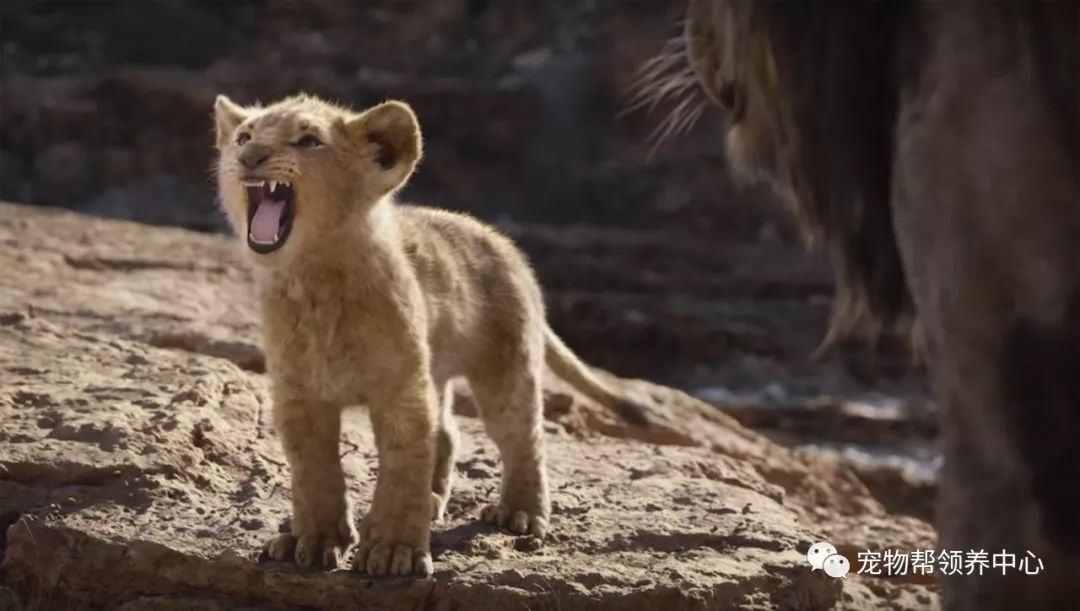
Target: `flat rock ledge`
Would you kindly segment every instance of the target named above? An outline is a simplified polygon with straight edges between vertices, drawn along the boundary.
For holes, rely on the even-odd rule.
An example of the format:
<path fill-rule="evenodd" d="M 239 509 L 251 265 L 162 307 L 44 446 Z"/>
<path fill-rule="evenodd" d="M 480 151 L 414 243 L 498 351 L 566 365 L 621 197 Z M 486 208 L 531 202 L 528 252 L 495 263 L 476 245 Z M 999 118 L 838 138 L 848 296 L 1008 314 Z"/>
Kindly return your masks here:
<path fill-rule="evenodd" d="M 370 579 L 348 570 L 306 571 L 256 558 L 263 543 L 288 525 L 288 472 L 272 427 L 250 278 L 231 242 L 225 238 L 0 203 L 0 603 L 0 609 L 435 609 L 629 610 L 766 609 L 921 609 L 937 607 L 936 585 L 852 574 L 840 581 L 809 569 L 803 553 L 817 540 L 830 540 L 853 561 L 861 549 L 933 547 L 934 531 L 923 520 L 888 514 L 854 474 L 831 461 L 777 446 L 714 409 L 678 391 L 637 380 L 617 381 L 651 408 L 656 425 L 646 430 L 629 428 L 553 379 L 546 391 L 547 438 L 554 506 L 553 533 L 545 542 L 510 535 L 473 521 L 480 508 L 497 492 L 500 463 L 462 387 L 456 404 L 463 435 L 456 487 L 447 518 L 433 529 L 434 576 L 429 579 Z M 357 514 L 362 516 L 370 499 L 376 460 L 366 413 L 358 407 L 348 415 L 341 447 Z"/>

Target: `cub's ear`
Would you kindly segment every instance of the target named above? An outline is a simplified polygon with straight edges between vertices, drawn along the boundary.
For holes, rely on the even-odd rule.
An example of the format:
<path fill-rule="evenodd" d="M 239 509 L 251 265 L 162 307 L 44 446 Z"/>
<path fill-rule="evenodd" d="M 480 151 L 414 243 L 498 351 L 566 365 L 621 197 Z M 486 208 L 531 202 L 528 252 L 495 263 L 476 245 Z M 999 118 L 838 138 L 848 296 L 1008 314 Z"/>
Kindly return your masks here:
<path fill-rule="evenodd" d="M 389 101 L 372 108 L 361 114 L 345 121 L 345 128 L 350 140 L 363 150 L 369 150 L 382 174 L 381 186 L 387 193 L 400 188 L 411 174 L 422 154 L 422 140 L 417 117 L 406 103 L 395 101 Z"/>
<path fill-rule="evenodd" d="M 224 95 L 218 95 L 214 104 L 216 135 L 216 147 L 222 149 L 231 139 L 236 127 L 250 116 L 250 111 L 241 106 L 236 104 Z"/>

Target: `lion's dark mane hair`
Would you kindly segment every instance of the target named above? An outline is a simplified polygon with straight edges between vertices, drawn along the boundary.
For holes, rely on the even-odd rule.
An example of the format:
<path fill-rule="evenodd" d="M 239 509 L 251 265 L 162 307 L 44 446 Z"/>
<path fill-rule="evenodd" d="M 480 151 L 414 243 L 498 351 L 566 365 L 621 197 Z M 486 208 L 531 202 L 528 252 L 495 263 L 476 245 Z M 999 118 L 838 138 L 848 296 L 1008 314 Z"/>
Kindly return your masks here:
<path fill-rule="evenodd" d="M 910 328 L 913 308 L 896 243 L 889 204 L 893 133 L 899 96 L 896 30 L 903 10 L 887 2 L 845 3 L 841 6 L 814 2 L 739 1 L 722 3 L 693 1 L 686 39 L 699 79 L 738 125 L 745 159 L 732 162 L 771 179 L 791 206 L 810 245 L 825 250 L 836 275 L 836 298 L 826 344 L 853 336 L 874 341 L 885 331 Z M 721 59 L 705 52 L 718 46 L 723 50 Z"/>
<path fill-rule="evenodd" d="M 825 344 L 851 337 L 870 341 L 894 333 L 919 339 L 912 301 L 897 246 L 890 204 L 895 127 L 902 90 L 917 72 L 925 38 L 916 0 L 870 0 L 862 2 L 810 2 L 794 0 L 691 0 L 682 51 L 701 85 L 739 127 L 744 159 L 731 161 L 751 173 L 768 177 L 791 205 L 809 244 L 826 252 L 836 276 L 835 307 Z M 1062 50 L 1072 48 L 1078 24 L 1061 19 L 1052 2 L 994 2 L 983 12 L 1002 27 L 1030 27 L 1050 97 L 1066 105 L 1077 99 L 1077 84 L 1068 78 L 1076 66 L 1061 66 Z M 1077 125 L 1063 125 L 1062 134 L 1076 147 Z M 1056 116 L 1077 117 L 1071 109 Z M 676 69 L 668 77 L 686 79 Z M 656 90 L 663 80 L 657 77 L 651 85 Z"/>
<path fill-rule="evenodd" d="M 925 342 L 940 414 L 943 461 L 936 519 L 942 544 L 960 549 L 1037 549 L 1053 560 L 1039 582 L 1020 576 L 942 576 L 943 607 L 956 610 L 1074 608 L 1080 595 L 1080 334 L 1080 110 L 1080 3 L 1070 0 L 851 0 L 691 0 L 684 41 L 687 62 L 708 97 L 727 110 L 726 150 L 738 173 L 767 177 L 788 201 L 811 243 L 826 251 L 836 275 L 837 297 L 827 343 L 854 335 L 875 338 L 906 327 Z"/>

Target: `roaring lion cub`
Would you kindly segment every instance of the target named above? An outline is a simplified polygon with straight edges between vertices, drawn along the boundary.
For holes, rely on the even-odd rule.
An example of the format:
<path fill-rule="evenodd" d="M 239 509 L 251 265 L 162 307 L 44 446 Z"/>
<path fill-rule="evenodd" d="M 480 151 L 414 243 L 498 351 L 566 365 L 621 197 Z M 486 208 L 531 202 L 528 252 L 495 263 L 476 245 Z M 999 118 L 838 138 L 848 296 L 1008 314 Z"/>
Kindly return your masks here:
<path fill-rule="evenodd" d="M 293 529 L 266 544 L 269 558 L 335 567 L 357 539 L 338 453 L 342 407 L 368 404 L 379 457 L 378 475 L 372 505 L 360 528 L 356 568 L 371 574 L 431 574 L 430 521 L 441 517 L 449 497 L 458 434 L 451 414 L 450 378 L 466 376 L 489 434 L 497 446 L 504 466 L 500 500 L 481 511 L 482 520 L 542 538 L 548 529 L 550 506 L 542 436 L 541 381 L 545 364 L 580 390 L 629 419 L 644 423 L 639 407 L 622 402 L 547 327 L 540 288 L 523 254 L 504 236 L 466 215 L 394 203 L 393 198 L 421 157 L 421 135 L 416 117 L 407 104 L 391 101 L 357 114 L 303 94 L 264 107 L 242 107 L 219 95 L 215 103 L 219 193 L 230 220 L 254 261 L 262 310 L 262 325 L 277 426 L 292 473 Z"/>

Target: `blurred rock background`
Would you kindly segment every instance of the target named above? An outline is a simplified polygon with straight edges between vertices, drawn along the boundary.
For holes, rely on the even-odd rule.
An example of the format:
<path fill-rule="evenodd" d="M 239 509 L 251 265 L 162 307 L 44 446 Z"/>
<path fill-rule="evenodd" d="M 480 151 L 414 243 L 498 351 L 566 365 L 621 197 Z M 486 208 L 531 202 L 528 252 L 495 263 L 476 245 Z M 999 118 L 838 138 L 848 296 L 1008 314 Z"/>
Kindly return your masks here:
<path fill-rule="evenodd" d="M 208 171 L 212 163 L 208 115 L 213 95 L 221 91 L 242 102 L 268 101 L 302 90 L 361 107 L 395 96 L 416 105 L 429 143 L 427 159 L 405 196 L 474 212 L 486 218 L 650 228 L 673 226 L 736 236 L 755 236 L 774 211 L 767 207 L 718 205 L 733 200 L 718 148 L 707 134 L 717 117 L 707 115 L 697 136 L 663 146 L 650 161 L 646 138 L 660 117 L 641 113 L 617 118 L 636 67 L 677 31 L 678 3 L 615 1 L 490 2 L 485 0 L 394 1 L 298 0 L 245 0 L 217 2 L 193 0 L 5 1 L 3 180 L 1 195 L 9 200 L 68 206 L 101 214 L 209 230 L 224 228 L 213 204 Z"/>
<path fill-rule="evenodd" d="M 728 178 L 720 145 L 721 117 L 709 108 L 692 131 L 655 147 L 649 138 L 666 109 L 621 115 L 638 66 L 678 33 L 683 3 L 657 0 L 367 0 L 72 0 L 4 0 L 0 13 L 0 199 L 211 232 L 226 231 L 212 189 L 211 102 L 219 91 L 245 104 L 305 91 L 361 108 L 393 96 L 416 107 L 427 138 L 426 159 L 404 194 L 405 199 L 470 211 L 511 233 L 531 256 L 547 289 L 552 324 L 586 359 L 621 375 L 641 377 L 684 388 L 789 445 L 836 453 L 891 490 L 915 491 L 912 513 L 926 513 L 925 487 L 894 487 L 896 477 L 933 475 L 933 427 L 922 376 L 896 354 L 837 349 L 816 360 L 809 357 L 823 333 L 833 286 L 821 260 L 805 254 L 783 209 L 764 187 L 739 188 Z"/>

